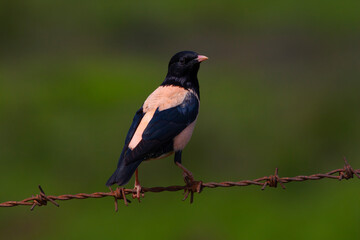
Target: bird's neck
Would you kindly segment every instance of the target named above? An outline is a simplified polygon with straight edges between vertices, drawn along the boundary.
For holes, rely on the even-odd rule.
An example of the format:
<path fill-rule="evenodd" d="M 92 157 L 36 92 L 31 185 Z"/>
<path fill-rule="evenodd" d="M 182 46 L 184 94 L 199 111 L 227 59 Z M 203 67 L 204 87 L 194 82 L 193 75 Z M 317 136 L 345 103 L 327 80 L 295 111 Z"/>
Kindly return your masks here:
<path fill-rule="evenodd" d="M 161 86 L 177 86 L 181 87 L 185 89 L 194 91 L 198 96 L 198 97 L 200 100 L 199 84 L 197 77 L 188 77 L 190 76 L 183 77 L 179 77 L 171 76 L 167 75 Z"/>

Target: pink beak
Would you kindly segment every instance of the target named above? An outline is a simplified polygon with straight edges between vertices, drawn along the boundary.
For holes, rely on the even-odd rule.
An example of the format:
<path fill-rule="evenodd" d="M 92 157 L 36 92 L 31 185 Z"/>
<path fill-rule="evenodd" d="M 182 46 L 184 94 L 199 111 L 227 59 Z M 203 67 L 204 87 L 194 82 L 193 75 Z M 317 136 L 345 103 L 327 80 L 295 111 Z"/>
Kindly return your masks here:
<path fill-rule="evenodd" d="M 209 58 L 203 55 L 198 55 L 197 59 L 199 63 L 200 62 L 204 61 L 208 59 Z"/>

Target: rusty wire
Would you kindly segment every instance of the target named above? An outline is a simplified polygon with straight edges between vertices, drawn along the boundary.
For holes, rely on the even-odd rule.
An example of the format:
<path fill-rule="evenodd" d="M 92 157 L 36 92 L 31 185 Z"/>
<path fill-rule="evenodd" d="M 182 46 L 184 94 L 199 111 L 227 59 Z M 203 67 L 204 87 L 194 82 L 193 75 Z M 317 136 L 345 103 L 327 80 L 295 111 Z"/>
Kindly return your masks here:
<path fill-rule="evenodd" d="M 187 199 L 190 193 L 190 203 L 194 202 L 193 201 L 194 192 L 200 193 L 205 188 L 230 187 L 238 186 L 239 187 L 253 185 L 259 185 L 263 191 L 267 187 L 277 187 L 278 182 L 282 188 L 285 189 L 284 184 L 295 181 L 300 182 L 310 180 L 318 180 L 326 178 L 339 180 L 352 178 L 355 174 L 360 180 L 360 169 L 353 169 L 344 157 L 345 164 L 343 168 L 333 170 L 324 174 L 315 174 L 307 176 L 302 175 L 294 177 L 279 177 L 277 167 L 274 175 L 267 176 L 251 180 L 244 180 L 237 182 L 210 182 L 204 183 L 201 181 L 197 181 L 189 182 L 183 186 L 153 187 L 142 187 L 141 193 L 152 192 L 157 193 L 165 191 L 178 191 L 183 190 L 185 195 L 183 200 Z M 133 189 L 127 189 L 118 187 L 114 190 L 110 188 L 110 192 L 97 192 L 90 194 L 82 193 L 71 195 L 70 194 L 55 196 L 47 196 L 44 192 L 40 185 L 39 188 L 41 193 L 21 201 L 9 201 L 0 203 L 0 207 L 12 207 L 22 205 L 26 205 L 31 206 L 30 210 L 33 210 L 37 206 L 47 205 L 47 202 L 50 202 L 56 206 L 59 207 L 58 203 L 54 200 L 61 200 L 82 199 L 93 198 L 114 197 L 115 201 L 115 211 L 118 211 L 118 199 L 123 199 L 125 205 L 128 205 L 129 200 L 125 196 L 131 193 L 134 199 L 137 191 Z"/>

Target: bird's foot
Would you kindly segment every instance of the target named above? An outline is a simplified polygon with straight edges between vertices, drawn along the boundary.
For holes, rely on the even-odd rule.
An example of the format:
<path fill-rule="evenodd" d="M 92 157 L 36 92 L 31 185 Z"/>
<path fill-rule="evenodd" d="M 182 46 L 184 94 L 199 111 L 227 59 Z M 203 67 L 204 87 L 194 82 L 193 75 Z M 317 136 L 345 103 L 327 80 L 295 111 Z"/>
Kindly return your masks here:
<path fill-rule="evenodd" d="M 126 198 L 126 193 L 124 188 L 122 187 L 117 187 L 116 190 L 114 190 L 109 186 L 110 191 L 112 195 L 113 197 L 114 195 L 115 201 L 115 210 L 117 213 L 118 209 L 118 201 L 116 200 L 121 199 L 125 200 L 124 201 L 124 203 L 127 207 L 129 202 L 130 203 L 132 202 Z"/>
<path fill-rule="evenodd" d="M 198 181 L 194 180 L 194 178 L 191 172 L 189 171 L 184 171 L 183 174 L 184 180 L 186 184 L 186 188 L 184 190 L 184 196 L 185 194 L 183 201 L 187 199 L 190 193 L 190 203 L 193 203 L 194 193 L 195 192 L 200 193 L 202 190 L 202 181 Z"/>
<path fill-rule="evenodd" d="M 185 183 L 187 184 L 192 182 L 195 181 L 192 173 L 188 170 L 184 170 L 183 173 L 183 178 Z"/>
<path fill-rule="evenodd" d="M 137 191 L 132 193 L 132 197 L 133 199 L 137 198 L 140 203 L 141 201 L 140 199 L 141 197 L 144 198 L 144 192 L 142 192 L 142 188 L 140 184 L 135 184 L 134 189 L 132 190 Z"/>

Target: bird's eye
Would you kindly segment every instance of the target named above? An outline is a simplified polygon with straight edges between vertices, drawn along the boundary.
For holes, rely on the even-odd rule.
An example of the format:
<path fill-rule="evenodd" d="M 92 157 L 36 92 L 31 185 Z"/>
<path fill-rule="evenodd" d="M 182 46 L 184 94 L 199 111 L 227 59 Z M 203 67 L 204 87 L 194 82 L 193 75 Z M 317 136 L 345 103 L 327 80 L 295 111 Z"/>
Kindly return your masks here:
<path fill-rule="evenodd" d="M 184 57 L 183 57 L 181 58 L 180 58 L 179 62 L 183 65 L 184 65 L 186 61 Z"/>

